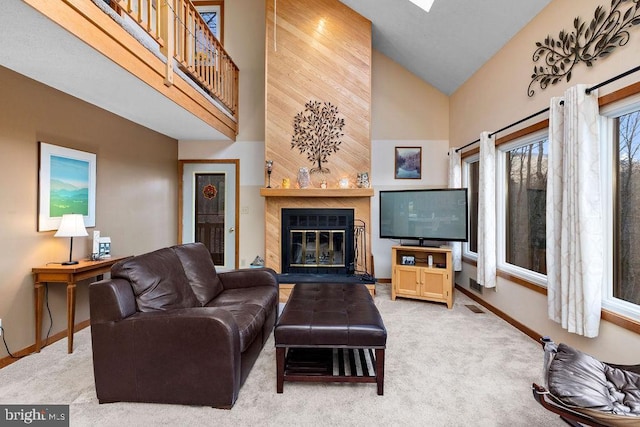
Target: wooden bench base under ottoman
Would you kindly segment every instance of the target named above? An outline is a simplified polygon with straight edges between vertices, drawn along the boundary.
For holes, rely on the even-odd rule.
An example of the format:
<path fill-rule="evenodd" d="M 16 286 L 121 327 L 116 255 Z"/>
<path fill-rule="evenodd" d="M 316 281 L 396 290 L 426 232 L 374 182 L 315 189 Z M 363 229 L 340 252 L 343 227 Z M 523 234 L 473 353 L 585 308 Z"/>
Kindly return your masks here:
<path fill-rule="evenodd" d="M 275 337 L 277 372 L 277 392 L 282 394 L 284 381 L 341 382 L 354 382 L 377 383 L 377 395 L 383 395 L 385 350 L 387 333 L 381 317 L 367 288 L 361 284 L 317 283 L 303 283 L 296 285 L 275 328 Z"/>

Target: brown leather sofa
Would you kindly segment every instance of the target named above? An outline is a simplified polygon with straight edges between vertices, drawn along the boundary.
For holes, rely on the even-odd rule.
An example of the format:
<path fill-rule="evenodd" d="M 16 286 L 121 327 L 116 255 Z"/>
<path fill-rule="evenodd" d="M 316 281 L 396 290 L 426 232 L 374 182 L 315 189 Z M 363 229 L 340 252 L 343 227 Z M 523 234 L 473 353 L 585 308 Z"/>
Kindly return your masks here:
<path fill-rule="evenodd" d="M 123 401 L 134 402 L 169 403 L 232 408 L 240 390 L 275 324 L 278 306 L 278 281 L 274 271 L 266 268 L 246 269 L 217 273 L 205 245 L 194 243 L 165 248 L 118 262 L 112 267 L 110 279 L 93 283 L 89 286 L 92 345 L 96 391 L 100 403 Z"/>

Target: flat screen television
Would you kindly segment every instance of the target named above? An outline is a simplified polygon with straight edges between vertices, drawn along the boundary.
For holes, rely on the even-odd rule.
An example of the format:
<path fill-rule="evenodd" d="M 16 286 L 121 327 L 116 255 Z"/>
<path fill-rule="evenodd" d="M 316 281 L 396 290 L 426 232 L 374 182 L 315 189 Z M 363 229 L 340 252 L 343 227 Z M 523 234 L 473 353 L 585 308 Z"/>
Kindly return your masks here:
<path fill-rule="evenodd" d="M 466 242 L 468 238 L 468 227 L 467 188 L 461 189 L 423 189 L 380 191 L 379 195 L 380 207 L 379 212 L 380 238 L 417 240 L 421 246 L 429 241 L 455 241 Z"/>

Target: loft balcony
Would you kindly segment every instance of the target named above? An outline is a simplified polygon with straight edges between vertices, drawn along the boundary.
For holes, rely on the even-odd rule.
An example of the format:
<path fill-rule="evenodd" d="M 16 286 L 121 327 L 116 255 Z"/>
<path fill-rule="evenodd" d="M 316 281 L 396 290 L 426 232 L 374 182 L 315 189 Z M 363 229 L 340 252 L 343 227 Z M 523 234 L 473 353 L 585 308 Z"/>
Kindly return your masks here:
<path fill-rule="evenodd" d="M 179 140 L 234 140 L 238 132 L 238 68 L 206 25 L 190 0 L 4 0 L 0 17 L 0 33 L 3 43 L 0 53 L 0 65 L 158 132 Z"/>

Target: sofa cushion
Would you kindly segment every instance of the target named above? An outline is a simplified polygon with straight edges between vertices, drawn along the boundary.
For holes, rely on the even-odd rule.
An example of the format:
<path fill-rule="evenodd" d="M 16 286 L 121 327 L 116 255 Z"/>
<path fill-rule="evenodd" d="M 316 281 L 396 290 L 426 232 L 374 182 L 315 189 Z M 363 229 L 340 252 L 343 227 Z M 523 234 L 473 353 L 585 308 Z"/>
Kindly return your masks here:
<path fill-rule="evenodd" d="M 223 290 L 223 286 L 216 272 L 215 266 L 212 260 L 211 255 L 205 245 L 201 243 L 190 243 L 172 247 L 180 260 L 191 287 L 196 297 L 203 307 Z"/>
<path fill-rule="evenodd" d="M 207 304 L 207 307 L 216 307 L 224 309 L 231 313 L 238 327 L 240 338 L 241 351 L 245 351 L 261 332 L 269 312 L 276 309 L 278 294 L 276 288 L 269 286 L 258 286 L 253 288 L 227 289 Z"/>
<path fill-rule="evenodd" d="M 138 310 L 143 312 L 181 308 L 197 307 L 199 304 L 186 276 L 181 263 L 175 252 L 169 248 L 164 248 L 159 250 L 124 260 L 117 263 L 112 267 L 111 274 L 112 278 L 119 278 L 127 280 L 131 283 L 136 299 Z"/>
<path fill-rule="evenodd" d="M 278 293 L 275 287 L 269 286 L 256 286 L 251 288 L 227 289 L 223 292 L 213 301 L 207 306 L 217 306 L 221 307 L 229 305 L 242 304 L 253 304 L 267 308 L 276 307 L 278 302 Z"/>
<path fill-rule="evenodd" d="M 219 300 L 216 298 L 206 307 L 214 307 L 223 309 L 230 313 L 234 319 L 238 328 L 240 343 L 240 347 L 241 353 L 245 351 L 261 332 L 266 319 L 266 311 L 264 307 L 258 305 L 245 303 L 235 304 L 216 304 Z"/>

